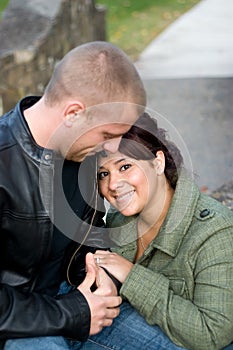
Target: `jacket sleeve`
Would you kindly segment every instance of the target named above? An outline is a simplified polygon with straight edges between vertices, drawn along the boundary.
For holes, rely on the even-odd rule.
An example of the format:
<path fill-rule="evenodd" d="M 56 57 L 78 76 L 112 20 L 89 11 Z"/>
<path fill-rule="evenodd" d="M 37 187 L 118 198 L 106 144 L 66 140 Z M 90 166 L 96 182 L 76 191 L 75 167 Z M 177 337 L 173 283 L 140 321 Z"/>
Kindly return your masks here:
<path fill-rule="evenodd" d="M 89 335 L 90 321 L 90 312 L 88 304 L 81 292 L 77 290 L 64 295 L 60 295 L 55 298 L 35 293 L 21 292 L 15 288 L 2 284 L 0 287 L 0 339 L 4 340 L 22 337 L 51 336 L 60 335 L 81 341 L 85 341 Z"/>
<path fill-rule="evenodd" d="M 135 264 L 123 285 L 121 289 L 121 295 L 130 302 L 132 306 L 136 308 L 149 324 L 154 325 L 159 325 L 175 344 L 179 345 L 191 350 L 216 350 L 221 349 L 233 340 L 233 262 L 232 253 L 233 249 L 232 228 L 228 228 L 218 232 L 206 241 L 197 253 L 194 264 L 189 260 L 184 260 L 182 264 L 183 271 L 189 271 L 193 276 L 193 290 L 188 290 L 184 280 L 172 279 L 165 274 L 157 272 L 139 264 Z"/>

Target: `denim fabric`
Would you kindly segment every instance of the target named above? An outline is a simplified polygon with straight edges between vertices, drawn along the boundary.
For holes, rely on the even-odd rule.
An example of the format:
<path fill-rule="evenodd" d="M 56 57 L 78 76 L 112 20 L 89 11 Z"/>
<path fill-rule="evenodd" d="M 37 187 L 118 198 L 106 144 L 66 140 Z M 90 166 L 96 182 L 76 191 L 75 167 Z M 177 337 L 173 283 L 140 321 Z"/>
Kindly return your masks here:
<path fill-rule="evenodd" d="M 150 326 L 129 303 L 123 302 L 121 306 L 121 313 L 114 321 L 112 326 L 104 328 L 102 332 L 89 338 L 87 342 L 83 343 L 66 339 L 60 336 L 54 337 L 40 337 L 8 340 L 3 350 L 104 350 L 170 350 L 186 350 L 183 348 L 175 345 L 162 331 L 158 326 Z M 70 291 L 70 287 L 64 281 L 60 287 L 59 294 L 64 294 Z M 223 349 L 224 350 L 233 350 L 233 344 Z"/>
<path fill-rule="evenodd" d="M 58 290 L 58 295 L 66 294 L 75 289 L 77 287 L 71 286 L 65 281 L 63 281 L 60 285 L 59 292 Z"/>
<path fill-rule="evenodd" d="M 8 340 L 5 345 L 4 350 L 71 350 L 70 345 L 68 341 L 64 338 L 60 336 L 61 337 L 43 337 L 27 338 Z"/>
<path fill-rule="evenodd" d="M 229 345 L 223 349 L 221 350 L 233 350 L 233 343 Z"/>
<path fill-rule="evenodd" d="M 72 350 L 101 350 L 103 349 L 120 350 L 181 350 L 185 348 L 177 346 L 173 343 L 170 340 L 161 330 L 158 326 L 150 326 L 129 303 L 124 302 L 121 307 L 121 313 L 114 321 L 112 326 L 104 328 L 102 332 L 92 337 L 80 347 L 80 344 L 77 344 L 77 348 L 74 346 Z"/>
<path fill-rule="evenodd" d="M 123 303 L 121 307 L 121 313 L 114 321 L 113 326 L 104 328 L 102 332 L 97 335 L 91 337 L 87 342 L 83 343 L 68 340 L 62 337 L 43 337 L 23 339 L 8 340 L 4 349 L 5 350 L 100 350 L 104 349 L 121 350 L 169 350 L 179 350 L 184 349 L 173 344 L 166 335 L 162 332 L 160 328 L 156 326 L 149 326 L 141 316 L 127 303 Z"/>

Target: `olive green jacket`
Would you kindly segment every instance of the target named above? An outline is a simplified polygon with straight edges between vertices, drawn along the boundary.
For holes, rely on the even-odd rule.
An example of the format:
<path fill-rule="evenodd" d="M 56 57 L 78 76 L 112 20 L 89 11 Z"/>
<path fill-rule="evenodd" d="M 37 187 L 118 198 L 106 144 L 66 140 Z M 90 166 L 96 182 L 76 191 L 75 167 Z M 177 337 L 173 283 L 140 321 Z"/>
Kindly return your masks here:
<path fill-rule="evenodd" d="M 217 201 L 201 193 L 192 179 L 184 173 L 179 178 L 174 196 L 169 211 L 157 237 L 153 240 L 143 255 L 134 266 L 129 274 L 120 291 L 122 297 L 138 310 L 150 325 L 159 325 L 175 344 L 190 350 L 214 350 L 222 348 L 233 341 L 233 212 Z M 136 239 L 137 239 L 136 218 L 125 218 L 118 212 L 110 210 L 107 219 L 107 224 L 111 229 L 111 236 L 118 246 L 112 249 L 133 263 L 137 248 Z"/>

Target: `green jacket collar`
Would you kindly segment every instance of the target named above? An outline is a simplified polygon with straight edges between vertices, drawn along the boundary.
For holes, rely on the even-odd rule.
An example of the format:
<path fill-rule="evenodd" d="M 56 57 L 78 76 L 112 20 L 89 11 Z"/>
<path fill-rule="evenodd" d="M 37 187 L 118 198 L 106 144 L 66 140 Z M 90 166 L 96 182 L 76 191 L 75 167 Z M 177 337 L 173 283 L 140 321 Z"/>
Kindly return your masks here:
<path fill-rule="evenodd" d="M 191 177 L 184 171 L 182 171 L 178 180 L 176 188 L 171 205 L 168 212 L 165 220 L 156 238 L 152 243 L 154 247 L 161 250 L 174 257 L 178 251 L 183 238 L 188 230 L 194 215 L 196 208 L 197 203 L 200 193 L 198 188 Z"/>

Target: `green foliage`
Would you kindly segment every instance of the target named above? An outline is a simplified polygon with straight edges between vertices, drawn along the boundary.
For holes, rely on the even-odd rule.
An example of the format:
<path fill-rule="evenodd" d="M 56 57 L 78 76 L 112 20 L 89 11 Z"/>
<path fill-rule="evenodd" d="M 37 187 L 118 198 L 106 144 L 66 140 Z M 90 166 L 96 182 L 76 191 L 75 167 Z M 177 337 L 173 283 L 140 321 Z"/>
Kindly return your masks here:
<path fill-rule="evenodd" d="M 95 0 L 96 4 L 101 4 L 107 6 L 107 40 L 120 47 L 121 47 L 134 61 L 143 50 L 157 35 L 182 14 L 200 1 L 201 0 Z M 5 9 L 9 2 L 9 0 L 0 0 L 0 19 L 1 17 L 1 12 Z"/>
<path fill-rule="evenodd" d="M 4 9 L 5 9 L 9 2 L 9 0 L 0 0 L 0 15 L 1 13 Z"/>
<path fill-rule="evenodd" d="M 107 9 L 107 40 L 120 47 L 134 60 L 135 60 L 142 51 L 157 35 L 182 14 L 200 1 L 201 0 L 97 0 L 95 3 L 105 5 Z"/>

